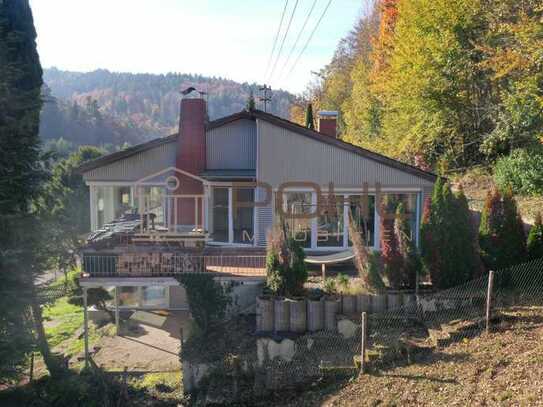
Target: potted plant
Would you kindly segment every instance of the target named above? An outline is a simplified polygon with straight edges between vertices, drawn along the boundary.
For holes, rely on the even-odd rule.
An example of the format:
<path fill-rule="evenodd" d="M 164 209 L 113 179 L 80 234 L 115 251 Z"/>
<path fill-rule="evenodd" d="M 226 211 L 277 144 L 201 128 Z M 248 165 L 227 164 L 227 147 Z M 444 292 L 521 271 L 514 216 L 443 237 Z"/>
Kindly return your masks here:
<path fill-rule="evenodd" d="M 324 299 L 324 328 L 325 330 L 334 332 L 337 331 L 336 315 L 340 313 L 341 303 L 340 299 L 337 294 L 337 288 L 335 279 L 327 278 L 324 282 L 323 286 L 323 290 L 325 294 Z"/>

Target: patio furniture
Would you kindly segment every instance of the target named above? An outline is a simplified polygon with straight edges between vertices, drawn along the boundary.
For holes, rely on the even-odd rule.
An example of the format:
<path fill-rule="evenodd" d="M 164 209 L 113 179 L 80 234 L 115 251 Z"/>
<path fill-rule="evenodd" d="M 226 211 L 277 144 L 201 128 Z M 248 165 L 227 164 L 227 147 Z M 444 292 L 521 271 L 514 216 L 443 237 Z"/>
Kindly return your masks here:
<path fill-rule="evenodd" d="M 322 275 L 323 281 L 326 277 L 326 264 L 338 264 L 346 262 L 351 260 L 355 257 L 352 249 L 328 255 L 308 256 L 303 260 L 309 264 L 316 264 L 321 265 Z"/>

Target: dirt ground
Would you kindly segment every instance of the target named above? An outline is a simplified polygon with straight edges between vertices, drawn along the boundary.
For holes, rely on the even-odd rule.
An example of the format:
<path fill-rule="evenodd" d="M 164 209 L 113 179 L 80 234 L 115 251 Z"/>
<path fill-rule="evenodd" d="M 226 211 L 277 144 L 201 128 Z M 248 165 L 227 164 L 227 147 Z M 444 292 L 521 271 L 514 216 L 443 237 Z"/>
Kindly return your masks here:
<path fill-rule="evenodd" d="M 154 372 L 179 371 L 180 367 L 179 355 L 180 347 L 180 331 L 182 327 L 185 335 L 189 328 L 189 319 L 188 312 L 155 313 L 161 316 L 165 316 L 164 322 L 158 326 L 153 326 L 147 323 L 136 322 L 132 319 L 122 324 L 122 336 L 104 337 L 98 344 L 93 344 L 98 350 L 93 357 L 98 366 L 102 366 L 107 370 L 112 371 L 123 370 L 125 366 L 131 372 L 143 372 L 147 373 Z"/>
<path fill-rule="evenodd" d="M 543 406 L 543 307 L 512 310 L 506 314 L 513 320 L 501 323 L 491 334 L 463 340 L 433 353 L 426 358 L 411 365 L 398 366 L 383 370 L 373 371 L 345 383 L 324 388 L 306 391 L 288 400 L 280 400 L 276 405 L 297 407 L 302 406 L 465 406 Z"/>

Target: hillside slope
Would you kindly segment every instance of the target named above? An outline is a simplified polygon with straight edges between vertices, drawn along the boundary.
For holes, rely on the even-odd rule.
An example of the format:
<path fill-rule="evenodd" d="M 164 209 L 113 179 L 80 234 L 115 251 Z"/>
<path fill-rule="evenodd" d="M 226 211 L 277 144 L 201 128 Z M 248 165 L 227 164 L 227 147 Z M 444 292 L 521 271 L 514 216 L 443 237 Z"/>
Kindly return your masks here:
<path fill-rule="evenodd" d="M 282 400 L 279 405 L 298 406 L 381 406 L 508 405 L 543 405 L 543 311 L 543 307 L 527 309 L 517 309 L 509 313 L 512 322 L 502 322 L 495 332 L 487 336 L 483 335 L 450 345 L 440 351 L 436 351 L 411 365 L 397 367 L 364 375 L 340 388 L 316 388 L 288 400 Z"/>
<path fill-rule="evenodd" d="M 199 75 L 172 73 L 158 75 L 150 74 L 117 73 L 104 70 L 98 70 L 86 73 L 65 71 L 53 68 L 44 70 L 44 81 L 51 90 L 53 96 L 69 102 L 75 102 L 80 105 L 85 105 L 89 99 L 96 101 L 102 113 L 115 118 L 122 123 L 128 123 L 156 135 L 168 135 L 178 126 L 180 91 L 190 86 L 208 93 L 208 107 L 210 119 L 214 119 L 237 112 L 243 109 L 251 91 L 258 97 L 258 84 L 240 83 L 221 78 L 207 77 Z M 290 104 L 294 99 L 293 95 L 285 91 L 275 90 L 268 110 L 282 117 L 288 117 Z"/>

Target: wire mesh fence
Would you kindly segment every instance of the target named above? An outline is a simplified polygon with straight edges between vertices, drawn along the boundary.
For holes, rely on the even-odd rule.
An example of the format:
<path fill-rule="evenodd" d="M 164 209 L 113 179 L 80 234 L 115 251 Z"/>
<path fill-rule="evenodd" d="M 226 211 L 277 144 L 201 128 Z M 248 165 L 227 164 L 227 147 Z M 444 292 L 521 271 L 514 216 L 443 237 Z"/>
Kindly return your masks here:
<path fill-rule="evenodd" d="M 486 273 L 480 277 L 459 286 L 437 292 L 403 296 L 403 300 L 399 301 L 396 294 L 388 296 L 386 311 L 370 312 L 378 307 L 369 307 L 365 332 L 364 356 L 362 356 L 362 316 L 338 316 L 337 331 L 312 333 L 293 339 L 291 359 L 287 352 L 281 352 L 281 357 L 269 360 L 267 367 L 273 389 L 307 382 L 324 377 L 342 377 L 360 372 L 361 362 L 371 369 L 384 369 L 404 364 L 415 363 L 438 349 L 460 341 L 482 335 L 489 330 L 497 329 L 506 320 L 514 321 L 516 309 L 528 307 L 543 312 L 543 259 L 539 259 L 495 272 Z M 371 301 L 381 301 L 376 295 Z"/>

